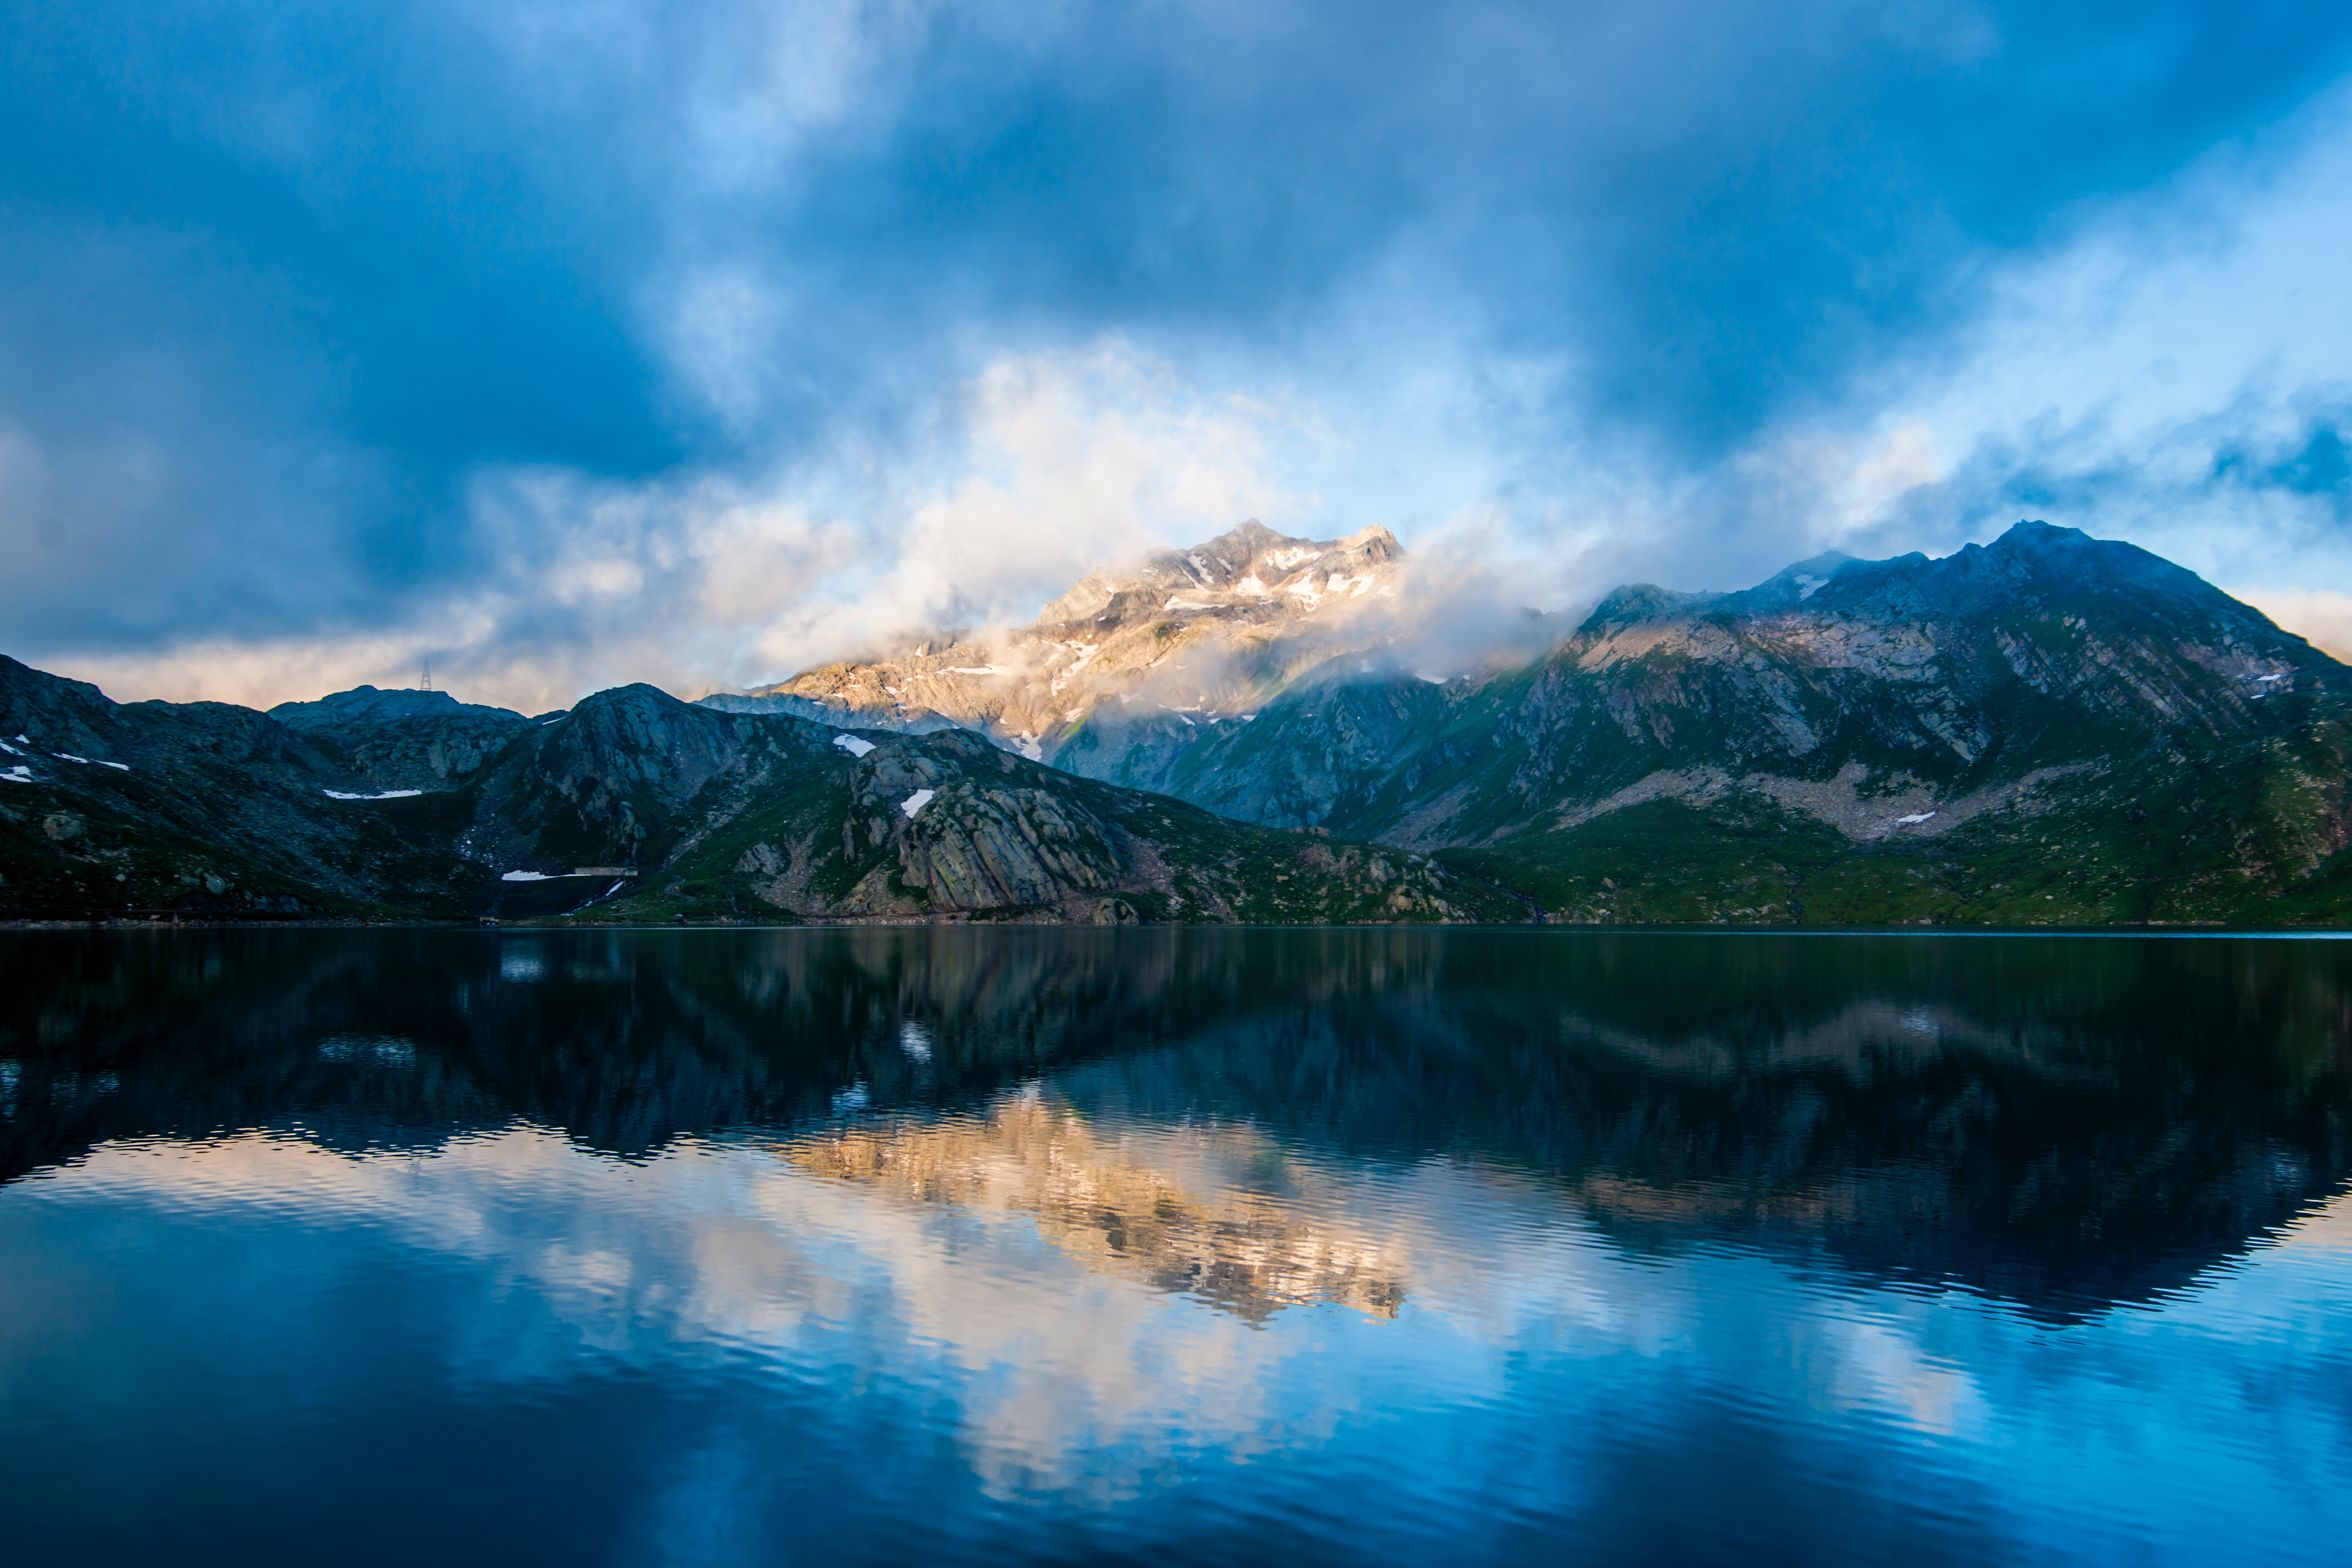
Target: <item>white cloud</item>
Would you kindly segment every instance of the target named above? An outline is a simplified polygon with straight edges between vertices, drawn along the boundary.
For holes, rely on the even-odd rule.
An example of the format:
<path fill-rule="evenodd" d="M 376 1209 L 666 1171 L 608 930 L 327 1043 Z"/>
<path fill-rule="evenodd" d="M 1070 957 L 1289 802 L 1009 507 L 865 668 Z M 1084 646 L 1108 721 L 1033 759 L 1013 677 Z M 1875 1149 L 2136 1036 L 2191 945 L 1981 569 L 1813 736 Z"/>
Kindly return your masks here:
<path fill-rule="evenodd" d="M 2339 256 L 2352 253 L 2352 206 L 2340 198 L 2352 178 L 2352 91 L 2340 91 L 2268 136 L 2216 151 L 2175 181 L 2088 224 L 2072 245 L 2016 267 L 1996 284 L 1997 305 L 1949 359 L 1875 390 L 1869 424 L 1885 441 L 1912 431 L 1921 450 L 1949 455 L 1917 466 L 1916 481 L 1845 515 L 1844 531 L 1899 548 L 1948 549 L 2032 514 L 2135 541 L 2219 580 L 2296 579 L 2352 591 L 2352 539 L 2333 525 L 2327 499 L 2221 480 L 2215 461 L 2235 447 L 2292 444 L 2318 408 L 2352 395 L 2352 296 L 2341 287 Z M 1859 486 L 1870 459 L 1852 470 Z"/>
<path fill-rule="evenodd" d="M 2073 231 L 1986 278 L 1993 306 L 1968 330 L 1897 362 L 1836 404 L 1784 420 L 1712 467 L 1694 473 L 1644 452 L 1560 444 L 1553 453 L 1496 444 L 1495 496 L 1510 534 L 1544 548 L 1547 568 L 1524 577 L 1530 598 L 1570 607 L 1631 578 L 1689 588 L 1739 588 L 1824 548 L 1880 556 L 1917 549 L 1939 555 L 2032 516 L 2138 543 L 2220 582 L 2300 581 L 2330 592 L 2352 592 L 2352 540 L 2335 497 L 2307 495 L 2222 474 L 2218 461 L 2236 451 L 2290 453 L 2315 419 L 2352 402 L 2352 292 L 2341 287 L 2339 258 L 2352 250 L 2352 89 L 2345 89 L 2255 140 L 2218 149 L 2161 188 L 2078 215 Z M 1534 417 L 1557 381 L 1541 377 L 1526 386 L 1495 388 L 1483 422 L 1489 440 Z M 2316 599 L 2290 613 L 2317 614 Z"/>
<path fill-rule="evenodd" d="M 928 465 L 952 477 L 908 491 L 896 514 L 862 531 L 862 559 L 819 589 L 781 607 L 756 643 L 767 675 L 782 675 L 810 663 L 922 629 L 1020 622 L 1092 567 L 1160 546 L 1192 542 L 1254 515 L 1276 527 L 1310 515 L 1317 498 L 1282 485 L 1274 445 L 1307 426 L 1282 405 L 1242 395 L 1209 396 L 1180 379 L 1166 363 L 1114 339 L 1078 350 L 998 357 L 955 400 L 958 464 Z"/>
<path fill-rule="evenodd" d="M 2219 582 L 2263 584 L 2253 601 L 2327 647 L 2352 647 L 2340 606 L 2352 592 L 2352 537 L 2326 497 L 2216 480 L 2215 454 L 2232 443 L 2289 444 L 2317 411 L 2352 396 L 2352 298 L 2335 277 L 2352 243 L 2352 97 L 2340 93 L 2252 143 L 2221 149 L 2163 188 L 2082 220 L 2073 237 L 1991 280 L 1995 308 L 1938 356 L 1896 367 L 1837 408 L 1786 422 L 1706 472 L 1559 431 L 1558 401 L 1576 378 L 1570 360 L 1487 352 L 1452 301 L 1415 300 L 1408 267 L 1369 267 L 1297 334 L 1250 349 L 1192 347 L 1180 361 L 1126 339 L 978 356 L 970 379 L 933 392 L 932 414 L 884 437 L 849 410 L 816 456 L 617 484 L 560 469 L 487 469 L 474 476 L 472 518 L 489 559 L 480 581 L 389 630 L 339 620 L 346 570 L 322 556 L 272 570 L 315 585 L 322 604 L 314 632 L 40 660 L 121 695 L 278 701 L 353 683 L 407 684 L 425 657 L 460 695 L 536 711 L 621 681 L 646 679 L 684 694 L 757 683 L 931 628 L 1020 621 L 1093 566 L 1159 545 L 1194 542 L 1253 515 L 1293 531 L 1339 534 L 1379 521 L 1461 577 L 1485 572 L 1484 597 L 1570 611 L 1625 580 L 1738 588 L 1821 549 L 1945 551 L 2031 515 L 2145 544 Z M 646 303 L 679 385 L 756 450 L 789 374 L 772 351 L 797 306 L 787 279 L 689 234 Z M 812 54 L 794 64 L 773 38 L 734 57 L 669 64 L 725 78 L 687 134 L 709 143 L 708 182 L 760 179 L 759 153 L 827 119 L 924 26 L 922 9 L 817 6 Z M 45 453 L 0 432 L 0 492 L 10 549 L 40 550 L 26 531 L 68 465 L 98 465 L 127 513 L 153 510 L 163 483 L 136 452 Z M 109 528 L 103 507 L 78 520 L 95 545 Z"/>
<path fill-rule="evenodd" d="M 1219 532 L 1248 516 L 1304 526 L 1318 498 L 1281 483 L 1282 445 L 1319 440 L 1312 418 L 1274 399 L 1199 391 L 1160 361 L 1115 339 L 1070 351 L 1002 356 L 946 400 L 925 441 L 897 454 L 842 443 L 824 460 L 751 481 L 716 473 L 620 486 L 559 469 L 489 469 L 477 476 L 469 508 L 488 569 L 478 585 L 397 630 L 184 643 L 162 651 L 66 659 L 58 671 L 97 681 L 116 697 L 215 698 L 261 706 L 353 685 L 409 685 L 428 658 L 438 683 L 467 699 L 540 712 L 604 686 L 643 679 L 683 695 L 761 682 L 932 628 L 1021 622 L 1096 564 Z"/>

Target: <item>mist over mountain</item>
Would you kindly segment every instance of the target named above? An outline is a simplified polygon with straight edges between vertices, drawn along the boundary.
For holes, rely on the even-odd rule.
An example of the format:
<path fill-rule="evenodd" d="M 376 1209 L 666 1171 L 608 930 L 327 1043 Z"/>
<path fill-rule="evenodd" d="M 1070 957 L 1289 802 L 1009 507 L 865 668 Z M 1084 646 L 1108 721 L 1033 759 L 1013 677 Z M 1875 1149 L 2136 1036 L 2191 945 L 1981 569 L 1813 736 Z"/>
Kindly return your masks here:
<path fill-rule="evenodd" d="M 2134 547 L 2032 521 L 1943 559 L 1816 557 L 1734 594 L 1620 588 L 1566 634 L 1515 616 L 1469 668 L 1423 668 L 1413 563 L 1384 529 L 1318 542 L 1247 523 L 1199 547 L 1090 573 L 1028 627 L 938 635 L 880 663 L 825 665 L 764 690 L 688 704 L 640 684 L 535 718 L 432 693 L 359 689 L 262 714 L 226 705 L 114 704 L 90 686 L 1 664 L 0 905 L 18 914 L 173 914 L 772 919 L 1314 920 L 2068 924 L 2336 921 L 2352 898 L 2352 671 L 2186 570 Z"/>
<path fill-rule="evenodd" d="M 1253 519 L 1193 549 L 1159 553 L 1125 568 L 1099 568 L 1051 603 L 1027 626 L 937 635 L 894 658 L 826 664 L 743 695 L 718 695 L 699 700 L 728 711 L 787 711 L 890 728 L 935 726 L 943 719 L 978 730 L 1036 760 L 1051 744 L 1057 763 L 1073 727 L 1110 703 L 1173 717 L 1176 724 L 1250 706 L 1338 653 L 1395 636 L 1414 608 L 1398 595 L 1413 585 L 1394 535 L 1377 526 L 1340 540 L 1308 540 L 1282 535 Z"/>

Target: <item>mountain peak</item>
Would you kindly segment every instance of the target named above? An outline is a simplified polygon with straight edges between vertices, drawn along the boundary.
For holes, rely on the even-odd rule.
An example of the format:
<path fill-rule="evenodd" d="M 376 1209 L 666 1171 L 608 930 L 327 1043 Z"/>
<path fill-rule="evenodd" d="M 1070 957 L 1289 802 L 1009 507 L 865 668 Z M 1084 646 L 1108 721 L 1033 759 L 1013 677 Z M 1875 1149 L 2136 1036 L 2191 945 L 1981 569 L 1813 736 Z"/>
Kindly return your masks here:
<path fill-rule="evenodd" d="M 2114 542 L 2098 540 L 2079 528 L 2053 524 L 2042 519 L 2021 519 L 2000 536 L 1990 549 L 2019 551 L 2048 551 L 2065 549 L 2075 549 Z"/>
<path fill-rule="evenodd" d="M 385 725 L 420 716 L 449 717 L 463 715 L 505 718 L 522 723 L 523 716 L 502 708 L 461 703 L 446 691 L 409 689 L 379 689 L 368 684 L 311 701 L 283 703 L 268 710 L 270 716 L 298 731 L 337 727 Z"/>
<path fill-rule="evenodd" d="M 1191 716 L 1247 713 L 1293 676 L 1342 652 L 1361 652 L 1391 632 L 1405 551 L 1390 529 L 1374 524 L 1338 538 L 1305 538 L 1279 532 L 1254 517 L 1202 543 L 1097 570 L 1044 608 L 1028 626 L 971 632 L 879 660 L 829 663 L 742 695 L 708 698 L 704 706 L 793 711 L 825 723 L 916 731 L 944 723 L 983 730 L 1001 745 L 1042 760 L 1050 737 L 1066 737 L 1102 703 L 1162 716 L 1178 729 L 1198 724 Z"/>
<path fill-rule="evenodd" d="M 1120 623 L 1170 611 L 1181 613 L 1278 607 L 1291 613 L 1310 613 L 1329 598 L 1360 595 L 1370 589 L 1373 570 L 1403 559 L 1403 549 L 1388 528 L 1375 524 L 1342 538 L 1318 540 L 1281 534 L 1253 518 L 1196 547 L 1159 551 L 1132 566 L 1100 568 L 1043 610 L 1033 625 L 1039 629 L 1113 619 Z"/>
<path fill-rule="evenodd" d="M 1601 599 L 1579 627 L 1578 635 L 1599 637 L 1617 630 L 1669 615 L 1706 600 L 1707 595 L 1677 591 L 1649 583 L 1637 583 L 1619 587 Z"/>
<path fill-rule="evenodd" d="M 1244 568 L 1258 555 L 1269 549 L 1304 542 L 1281 534 L 1254 517 L 1195 548 L 1195 553 L 1223 561 L 1238 570 Z"/>
<path fill-rule="evenodd" d="M 1833 549 L 1791 565 L 1762 583 L 1727 598 L 1744 609 L 1798 603 L 1811 600 L 1845 570 L 1861 563 L 1853 557 Z"/>
<path fill-rule="evenodd" d="M 2121 594 L 2171 614 L 2189 613 L 2227 622 L 2252 622 L 2269 627 L 2266 617 L 2231 598 L 2186 568 L 2126 541 L 2098 538 L 2079 529 L 2025 518 L 2006 530 L 1989 547 L 1971 546 L 1935 564 L 1967 579 L 1990 567 L 1996 580 L 2032 585 L 2037 592 Z"/>

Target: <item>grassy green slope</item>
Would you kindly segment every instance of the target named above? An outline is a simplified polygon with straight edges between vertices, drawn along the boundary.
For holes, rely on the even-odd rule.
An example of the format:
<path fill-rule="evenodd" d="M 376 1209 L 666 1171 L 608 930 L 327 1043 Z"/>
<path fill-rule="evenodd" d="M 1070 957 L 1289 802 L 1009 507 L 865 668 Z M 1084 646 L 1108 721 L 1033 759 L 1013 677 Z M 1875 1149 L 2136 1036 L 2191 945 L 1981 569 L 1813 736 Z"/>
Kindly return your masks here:
<path fill-rule="evenodd" d="M 2343 721 L 2319 716 L 2284 736 L 2129 764 L 2060 784 L 2038 801 L 1986 813 L 1946 832 L 1862 842 L 1749 791 L 1701 809 L 1675 800 L 1648 801 L 1565 831 L 1523 832 L 1491 847 L 1443 852 L 1444 862 L 1522 890 L 1559 919 L 1632 923 L 2073 925 L 2138 924 L 2338 925 L 2352 919 L 2352 852 L 2338 847 L 2348 746 Z"/>

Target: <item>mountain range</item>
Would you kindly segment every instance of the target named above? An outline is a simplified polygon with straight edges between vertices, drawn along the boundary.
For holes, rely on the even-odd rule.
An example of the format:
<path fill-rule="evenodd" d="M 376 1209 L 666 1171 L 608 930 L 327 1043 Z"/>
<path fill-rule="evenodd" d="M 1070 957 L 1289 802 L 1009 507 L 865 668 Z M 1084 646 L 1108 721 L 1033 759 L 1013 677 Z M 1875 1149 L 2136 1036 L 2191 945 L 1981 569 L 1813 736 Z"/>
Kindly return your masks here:
<path fill-rule="evenodd" d="M 113 703 L 92 686 L 0 661 L 0 908 L 17 917 L 343 915 L 377 918 L 559 915 L 585 908 L 617 918 L 1194 920 L 1255 923 L 1527 918 L 1530 904 L 1426 856 L 1238 823 L 1178 800 L 1055 771 L 954 727 L 929 734 L 839 730 L 790 715 L 726 713 L 637 685 L 595 694 L 567 712 L 534 716 L 459 704 L 444 693 L 356 691 L 262 713 L 222 704 Z"/>
<path fill-rule="evenodd" d="M 2352 671 L 2182 569 L 2134 547 L 2032 521 L 1943 559 L 1815 557 L 1740 593 L 1620 588 L 1571 630 L 1523 622 L 1541 650 L 1431 669 L 1418 652 L 1413 564 L 1384 528 L 1319 542 L 1248 524 L 1197 548 L 1092 574 L 1025 627 L 936 635 L 882 660 L 826 665 L 772 686 L 685 703 L 646 685 L 621 687 L 537 717 L 371 686 L 263 713 L 220 704 L 112 703 L 92 686 L 0 661 L 0 909 L 18 917 L 199 914 L 274 916 L 1300 921 L 1551 920 L 1764 924 L 2330 924 L 2352 908 L 2347 725 Z"/>

